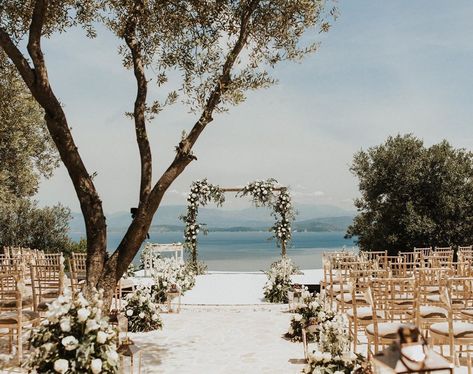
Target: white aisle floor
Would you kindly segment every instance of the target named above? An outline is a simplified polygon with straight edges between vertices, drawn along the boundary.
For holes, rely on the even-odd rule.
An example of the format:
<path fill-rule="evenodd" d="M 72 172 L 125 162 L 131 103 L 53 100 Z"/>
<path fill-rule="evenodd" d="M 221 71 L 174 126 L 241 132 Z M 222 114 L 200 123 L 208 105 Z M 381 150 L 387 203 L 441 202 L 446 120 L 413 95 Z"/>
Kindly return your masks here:
<path fill-rule="evenodd" d="M 244 373 L 249 374 L 283 374 L 300 373 L 303 367 L 303 350 L 302 343 L 295 343 L 285 340 L 283 336 L 289 326 L 290 314 L 285 312 L 286 305 L 259 305 L 255 306 L 187 306 L 178 314 L 163 314 L 164 330 L 151 333 L 130 334 L 136 344 L 144 349 L 143 358 L 143 373 L 216 374 Z"/>

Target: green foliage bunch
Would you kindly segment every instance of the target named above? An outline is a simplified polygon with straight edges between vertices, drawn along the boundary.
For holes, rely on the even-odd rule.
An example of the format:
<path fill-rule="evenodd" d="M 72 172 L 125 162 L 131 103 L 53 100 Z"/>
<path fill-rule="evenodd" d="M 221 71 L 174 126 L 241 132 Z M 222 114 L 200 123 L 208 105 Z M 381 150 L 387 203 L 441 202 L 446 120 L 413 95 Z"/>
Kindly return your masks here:
<path fill-rule="evenodd" d="M 385 143 L 355 154 L 351 170 L 358 179 L 361 197 L 354 201 L 359 212 L 347 233 L 348 237 L 356 236 L 362 250 L 388 250 L 393 254 L 401 250 L 408 250 L 414 247 L 433 246 L 453 246 L 473 243 L 473 153 L 463 149 L 456 149 L 445 140 L 429 147 L 424 146 L 423 141 L 410 134 L 402 136 L 389 137 Z"/>

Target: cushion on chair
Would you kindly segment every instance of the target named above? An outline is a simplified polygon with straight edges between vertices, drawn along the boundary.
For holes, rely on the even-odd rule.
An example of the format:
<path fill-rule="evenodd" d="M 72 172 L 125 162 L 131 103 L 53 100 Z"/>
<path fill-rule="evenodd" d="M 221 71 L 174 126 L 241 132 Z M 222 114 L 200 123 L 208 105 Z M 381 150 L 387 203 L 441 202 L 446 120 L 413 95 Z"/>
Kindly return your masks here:
<path fill-rule="evenodd" d="M 462 310 L 461 309 L 460 313 L 469 317 L 473 317 L 473 308 L 470 308 Z"/>
<path fill-rule="evenodd" d="M 453 321 L 453 334 L 455 338 L 473 338 L 473 323 L 457 321 Z M 440 335 L 449 336 L 449 327 L 448 322 L 443 322 L 439 323 L 435 323 L 430 326 L 430 331 Z"/>
<path fill-rule="evenodd" d="M 420 317 L 423 318 L 433 318 L 438 317 L 447 318 L 448 316 L 448 311 L 445 309 L 441 307 L 436 306 L 432 306 L 428 305 L 430 306 L 420 306 L 419 311 Z M 406 312 L 411 315 L 414 314 L 414 310 L 410 310 Z"/>
<path fill-rule="evenodd" d="M 368 306 L 364 307 L 360 307 L 356 308 L 357 319 L 364 320 L 372 320 L 373 316 L 372 308 Z M 353 309 L 348 309 L 346 312 L 349 318 L 353 318 L 354 314 Z M 383 318 L 382 312 L 378 311 L 377 310 L 377 314 L 378 318 Z"/>
<path fill-rule="evenodd" d="M 437 294 L 435 294 L 427 296 L 427 299 L 428 301 L 440 303 L 441 301 L 443 304 L 443 300 L 441 300 L 441 295 Z M 458 299 L 454 299 L 452 300 L 453 304 L 460 304 L 464 302 L 464 301 Z"/>
<path fill-rule="evenodd" d="M 398 332 L 399 328 L 404 325 L 402 323 L 394 322 L 385 322 L 381 323 L 378 323 L 378 335 L 380 338 L 391 339 L 397 339 L 398 337 Z M 375 331 L 374 326 L 374 324 L 371 324 L 366 327 L 366 333 L 370 335 L 374 336 Z"/>
<path fill-rule="evenodd" d="M 16 324 L 18 319 L 18 314 L 15 312 L 4 312 L 0 313 L 0 326 L 5 325 Z M 23 310 L 22 313 L 22 320 L 26 322 L 29 321 L 35 320 L 40 318 L 39 314 L 33 311 L 27 310 Z"/>
<path fill-rule="evenodd" d="M 120 281 L 121 285 L 121 289 L 133 288 L 135 284 L 132 278 L 122 278 Z"/>
<path fill-rule="evenodd" d="M 341 284 L 335 284 L 331 285 L 328 285 L 326 289 L 329 291 L 336 293 L 340 293 L 341 291 Z M 351 292 L 351 286 L 347 284 L 343 284 L 343 291 L 346 292 Z"/>
<path fill-rule="evenodd" d="M 344 293 L 343 296 L 343 301 L 346 303 L 351 303 L 352 301 L 352 293 Z M 356 294 L 356 301 L 361 302 L 365 302 L 365 298 L 363 294 Z M 338 294 L 336 297 L 337 302 L 338 301 L 342 301 L 342 294 Z"/>

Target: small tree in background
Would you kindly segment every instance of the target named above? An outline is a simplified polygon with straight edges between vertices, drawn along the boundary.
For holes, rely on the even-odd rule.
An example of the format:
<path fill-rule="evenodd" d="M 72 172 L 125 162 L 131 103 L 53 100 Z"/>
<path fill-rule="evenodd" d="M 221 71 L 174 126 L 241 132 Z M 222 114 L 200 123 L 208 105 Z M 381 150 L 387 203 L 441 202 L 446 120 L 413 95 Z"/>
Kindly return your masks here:
<path fill-rule="evenodd" d="M 432 246 L 448 246 L 473 244 L 473 153 L 462 149 L 455 149 L 445 140 L 430 147 L 425 147 L 423 141 L 411 135 L 389 137 L 385 143 L 355 154 L 351 170 L 358 179 L 361 197 L 354 201 L 359 212 L 347 233 L 348 237 L 357 236 L 360 247 L 364 250 L 388 250 L 393 254 L 401 250 L 411 250 L 415 247 Z"/>
<path fill-rule="evenodd" d="M 5 0 L 0 3 L 0 46 L 14 64 L 35 99 L 44 110 L 46 123 L 74 186 L 85 221 L 87 240 L 87 289 L 104 288 L 106 297 L 110 301 L 116 284 L 135 256 L 147 234 L 152 219 L 169 187 L 194 159 L 193 148 L 201 134 L 214 118 L 214 114 L 244 101 L 247 91 L 267 87 L 275 82 L 268 72 L 278 63 L 285 60 L 299 60 L 316 49 L 317 45 L 313 40 L 304 45 L 306 30 L 327 31 L 329 27 L 325 19 L 325 2 L 317 0 L 252 0 L 230 1 L 173 0 L 169 1 L 147 0 L 66 0 L 62 1 L 38 0 L 24 2 Z M 133 121 L 140 158 L 140 188 L 136 214 L 126 233 L 113 254 L 107 260 L 106 251 L 106 224 L 102 204 L 91 175 L 88 171 L 75 144 L 65 112 L 48 78 L 48 68 L 41 44 L 42 39 L 75 26 L 83 26 L 90 37 L 96 35 L 92 25 L 97 21 L 104 22 L 123 43 L 120 50 L 125 67 L 131 69 L 136 80 L 137 87 L 133 110 L 129 115 Z M 178 99 L 177 91 L 182 94 L 181 100 L 196 114 L 195 122 L 176 147 L 174 159 L 161 176 L 153 181 L 151 146 L 147 133 L 147 123 L 166 106 Z M 149 70 L 156 72 L 155 79 L 167 99 L 160 101 L 148 98 Z M 178 91 L 164 89 L 170 72 L 180 73 L 180 78 L 172 82 Z M 331 17 L 336 13 L 330 10 Z"/>

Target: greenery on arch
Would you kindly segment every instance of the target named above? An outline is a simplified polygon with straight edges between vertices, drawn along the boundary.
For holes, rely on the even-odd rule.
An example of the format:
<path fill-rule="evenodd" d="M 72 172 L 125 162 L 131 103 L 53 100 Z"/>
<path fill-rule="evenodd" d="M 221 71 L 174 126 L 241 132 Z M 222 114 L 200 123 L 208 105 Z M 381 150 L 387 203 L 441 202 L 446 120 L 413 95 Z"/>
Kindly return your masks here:
<path fill-rule="evenodd" d="M 286 187 L 279 187 L 275 179 L 271 178 L 264 181 L 259 180 L 249 183 L 241 190 L 237 194 L 237 196 L 251 196 L 253 204 L 257 207 L 268 207 L 272 209 L 271 215 L 275 218 L 275 223 L 270 229 L 278 245 L 281 249 L 282 256 L 286 256 L 286 248 L 292 237 L 291 225 L 295 217 L 295 213 L 292 204 L 291 197 Z M 198 210 L 199 206 L 204 206 L 211 202 L 213 202 L 220 206 L 225 202 L 225 189 L 221 189 L 219 186 L 208 183 L 207 179 L 203 179 L 192 183 L 190 192 L 187 199 L 188 203 L 187 214 L 180 217 L 185 223 L 184 235 L 185 239 L 185 247 L 190 254 L 190 260 L 197 273 L 201 273 L 205 271 L 205 267 L 198 263 L 197 259 L 198 251 L 198 235 L 201 230 L 206 234 L 205 224 L 197 222 Z"/>
<path fill-rule="evenodd" d="M 184 232 L 185 240 L 185 247 L 191 255 L 191 263 L 194 267 L 197 273 L 201 273 L 205 271 L 205 267 L 199 265 L 197 259 L 197 235 L 201 230 L 205 232 L 205 224 L 198 223 L 197 220 L 199 206 L 204 206 L 213 201 L 217 206 L 221 206 L 225 200 L 225 197 L 223 192 L 219 186 L 208 183 L 207 179 L 197 180 L 192 183 L 189 194 L 187 199 L 188 203 L 186 216 L 185 214 L 179 218 L 185 222 L 185 228 Z"/>

